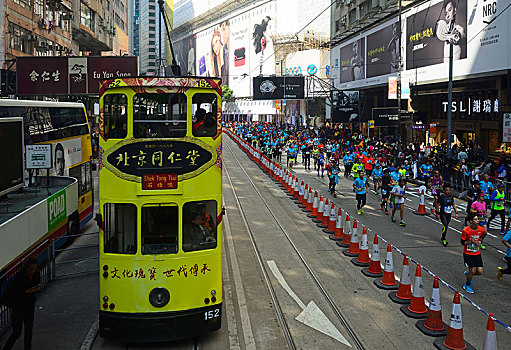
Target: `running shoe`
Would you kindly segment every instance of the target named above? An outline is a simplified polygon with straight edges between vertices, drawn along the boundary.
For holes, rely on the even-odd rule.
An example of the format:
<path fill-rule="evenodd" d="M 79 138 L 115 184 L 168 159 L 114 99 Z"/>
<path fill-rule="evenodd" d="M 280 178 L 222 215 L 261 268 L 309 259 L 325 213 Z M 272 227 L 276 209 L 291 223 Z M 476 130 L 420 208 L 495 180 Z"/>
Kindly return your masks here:
<path fill-rule="evenodd" d="M 470 285 L 464 284 L 463 287 L 463 289 L 467 291 L 468 293 L 473 294 L 474 292 L 474 291 Z"/>
<path fill-rule="evenodd" d="M 445 239 L 441 239 L 441 242 L 444 247 L 448 245 L 448 243 Z"/>
<path fill-rule="evenodd" d="M 385 215 L 388 215 L 390 213 L 387 211 L 385 211 Z"/>
<path fill-rule="evenodd" d="M 497 270 L 498 270 L 497 273 L 497 278 L 500 280 L 504 279 L 503 278 L 502 267 L 498 267 Z"/>
<path fill-rule="evenodd" d="M 382 201 L 380 204 L 380 206 L 382 211 L 384 211 L 384 205 Z"/>
<path fill-rule="evenodd" d="M 473 279 L 471 280 L 469 285 L 471 286 L 473 283 Z M 468 275 L 468 271 L 466 271 L 464 272 L 465 276 Z"/>
<path fill-rule="evenodd" d="M 487 248 L 482 244 L 481 243 L 480 247 L 483 251 L 484 250 Z"/>
<path fill-rule="evenodd" d="M 503 235 L 505 234 L 505 231 L 501 231 L 500 234 Z"/>
<path fill-rule="evenodd" d="M 379 191 L 377 191 L 379 190 L 375 191 L 375 195 L 379 195 Z"/>
<path fill-rule="evenodd" d="M 392 216 L 391 219 L 391 220 L 394 224 L 396 221 L 395 217 Z"/>
<path fill-rule="evenodd" d="M 360 211 L 360 213 L 363 213 L 363 208 L 361 208 Z"/>
<path fill-rule="evenodd" d="M 399 225 L 404 227 L 405 225 L 406 227 L 406 223 L 402 220 Z"/>

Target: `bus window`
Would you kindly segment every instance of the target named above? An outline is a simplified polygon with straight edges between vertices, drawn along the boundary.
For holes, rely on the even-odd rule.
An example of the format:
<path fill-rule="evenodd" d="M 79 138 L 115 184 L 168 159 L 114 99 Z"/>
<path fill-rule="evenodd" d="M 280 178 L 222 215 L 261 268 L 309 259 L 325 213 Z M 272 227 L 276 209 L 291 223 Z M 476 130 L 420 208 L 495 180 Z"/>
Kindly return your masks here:
<path fill-rule="evenodd" d="M 195 93 L 192 98 L 192 111 L 193 119 L 192 134 L 196 137 L 214 137 L 217 133 L 217 123 L 216 119 L 217 115 L 217 95 L 210 93 Z"/>
<path fill-rule="evenodd" d="M 178 227 L 179 222 L 178 213 L 178 207 L 174 205 L 152 205 L 142 207 L 142 227 L 141 231 L 142 249 L 142 254 L 162 254 L 177 253 L 178 249 Z"/>
<path fill-rule="evenodd" d="M 190 202 L 186 203 L 183 207 L 183 218 L 184 222 L 183 229 L 183 249 L 185 252 L 216 248 L 217 244 L 217 236 L 216 215 L 217 202 L 210 200 L 212 201 Z"/>
<path fill-rule="evenodd" d="M 83 196 L 83 195 L 92 190 L 92 176 L 90 162 L 80 164 L 69 169 L 69 176 L 76 178 L 78 181 L 78 193 L 79 197 Z"/>
<path fill-rule="evenodd" d="M 187 102 L 186 95 L 179 93 L 137 93 L 133 99 L 134 137 L 139 138 L 157 138 L 184 137 L 186 134 L 186 124 Z"/>
<path fill-rule="evenodd" d="M 104 134 L 106 139 L 124 139 L 127 135 L 127 97 L 123 94 L 108 94 L 103 97 L 103 122 Z"/>
<path fill-rule="evenodd" d="M 104 253 L 125 254 L 135 254 L 137 249 L 136 246 L 137 220 L 137 207 L 132 204 L 106 203 L 104 206 Z"/>

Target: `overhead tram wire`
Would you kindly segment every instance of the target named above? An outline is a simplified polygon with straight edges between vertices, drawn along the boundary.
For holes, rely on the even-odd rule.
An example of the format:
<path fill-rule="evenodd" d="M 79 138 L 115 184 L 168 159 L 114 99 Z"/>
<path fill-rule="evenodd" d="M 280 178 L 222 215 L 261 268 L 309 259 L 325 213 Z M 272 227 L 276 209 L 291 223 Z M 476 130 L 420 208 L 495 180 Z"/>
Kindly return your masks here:
<path fill-rule="evenodd" d="M 342 314 L 332 298 L 328 292 L 305 259 L 304 257 L 276 216 L 271 210 L 267 202 L 266 202 L 247 172 L 230 147 L 228 146 L 225 148 L 228 149 L 234 158 L 250 183 L 276 223 L 302 262 L 309 273 L 309 274 L 339 320 L 348 332 L 355 343 L 360 350 L 365 350 L 365 348 L 358 337 L 348 323 L 346 319 Z M 249 233 L 252 243 L 255 249 L 255 243 L 247 221 L 236 194 L 235 195 L 236 200 L 240 209 L 241 215 Z M 232 187 L 232 183 L 232 182 L 228 173 L 226 165 L 225 168 L 226 172 Z M 261 264 L 261 259 L 258 255 L 258 259 Z M 264 268 L 262 272 L 266 275 Z M 233 193 L 235 191 L 233 186 Z M 257 254 L 259 254 L 257 250 Z"/>

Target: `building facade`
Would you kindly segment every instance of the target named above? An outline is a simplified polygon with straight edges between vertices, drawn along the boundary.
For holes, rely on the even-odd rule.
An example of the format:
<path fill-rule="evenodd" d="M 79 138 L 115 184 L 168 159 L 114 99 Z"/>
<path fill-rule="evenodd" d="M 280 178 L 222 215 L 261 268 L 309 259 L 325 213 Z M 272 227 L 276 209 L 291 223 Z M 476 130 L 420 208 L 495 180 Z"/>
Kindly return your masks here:
<path fill-rule="evenodd" d="M 221 77 L 223 83 L 233 90 L 236 101 L 224 106 L 224 112 L 238 119 L 271 120 L 304 120 L 308 110 L 306 101 L 281 100 L 253 101 L 252 77 L 262 76 L 299 75 L 308 76 L 307 66 L 320 61 L 321 51 L 328 50 L 320 46 L 328 42 L 330 26 L 330 0 L 317 0 L 313 10 L 308 0 L 262 0 L 258 1 L 238 0 L 182 0 L 175 2 L 173 41 L 176 58 L 181 67 L 181 73 L 198 76 L 214 76 Z M 309 56 L 293 57 L 295 71 L 290 71 L 287 63 L 289 54 L 312 49 Z M 314 114 L 325 113 L 319 107 Z M 319 71 L 325 71 L 325 67 L 318 67 Z"/>
<path fill-rule="evenodd" d="M 400 28 L 396 2 L 390 3 L 380 9 L 381 13 L 368 23 L 367 18 L 359 18 L 359 3 L 339 2 L 339 7 L 332 11 L 332 22 L 338 22 L 339 15 L 343 26 L 331 26 L 335 34 L 331 51 L 331 67 L 338 98 L 334 101 L 333 118 L 336 122 L 364 124 L 373 119 L 379 135 L 399 136 L 405 141 L 416 140 L 420 142 L 435 144 L 447 142 L 447 103 L 449 64 L 449 42 L 453 41 L 453 82 L 452 127 L 453 141 L 467 146 L 479 144 L 490 154 L 495 154 L 502 146 L 502 121 L 506 113 L 510 111 L 510 78 L 509 71 L 511 67 L 510 44 L 507 33 L 511 30 L 511 16 L 503 1 L 496 0 L 482 3 L 475 0 L 461 0 L 456 1 L 413 1 L 403 8 Z M 398 119 L 398 109 L 396 97 L 396 82 L 400 66 L 401 68 L 401 120 Z M 355 113 L 347 107 L 354 101 L 359 109 Z M 351 22 L 349 13 L 355 9 L 357 14 Z M 350 96 L 356 94 L 359 98 L 351 102 Z M 342 19 L 347 14 L 347 23 Z"/>

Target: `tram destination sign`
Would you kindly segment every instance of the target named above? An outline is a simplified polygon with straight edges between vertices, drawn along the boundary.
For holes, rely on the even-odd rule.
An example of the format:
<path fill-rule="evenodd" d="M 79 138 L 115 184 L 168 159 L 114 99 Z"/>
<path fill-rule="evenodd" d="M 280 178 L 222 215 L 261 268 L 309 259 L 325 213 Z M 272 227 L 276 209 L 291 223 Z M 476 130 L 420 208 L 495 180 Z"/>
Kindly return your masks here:
<path fill-rule="evenodd" d="M 105 166 L 122 178 L 142 183 L 144 189 L 162 189 L 177 188 L 177 181 L 186 178 L 190 178 L 199 174 L 215 163 L 216 157 L 214 149 L 196 139 L 190 138 L 190 142 L 183 140 L 153 140 L 121 142 L 118 147 L 114 147 L 105 154 L 106 161 Z"/>
<path fill-rule="evenodd" d="M 17 91 L 17 95 L 83 95 L 88 94 L 99 95 L 99 90 L 100 82 L 104 80 L 111 79 L 137 76 L 138 72 L 137 57 L 126 56 L 126 57 L 109 56 L 93 57 L 88 56 L 76 57 L 16 57 Z"/>

